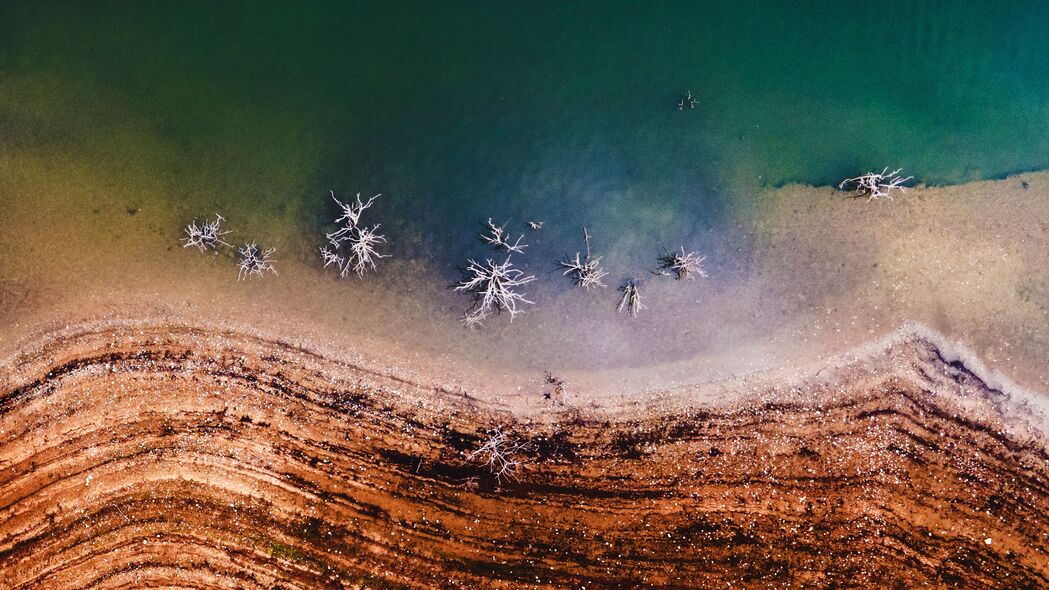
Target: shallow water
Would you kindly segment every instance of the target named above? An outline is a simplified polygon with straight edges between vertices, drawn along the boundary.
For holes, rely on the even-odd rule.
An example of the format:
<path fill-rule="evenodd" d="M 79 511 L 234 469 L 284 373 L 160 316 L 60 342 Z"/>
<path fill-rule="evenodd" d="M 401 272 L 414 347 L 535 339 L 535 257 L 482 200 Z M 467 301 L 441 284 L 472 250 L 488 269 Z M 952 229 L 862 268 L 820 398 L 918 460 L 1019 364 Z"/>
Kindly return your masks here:
<path fill-rule="evenodd" d="M 604 243 L 631 245 L 636 234 L 647 249 L 696 234 L 699 228 L 715 226 L 760 183 L 827 183 L 869 167 L 897 164 L 927 183 L 952 183 L 1049 165 L 1049 51 L 1049 6 L 1039 3 L 877 2 L 855 6 L 822 0 L 808 3 L 722 2 L 469 4 L 441 3 L 174 3 L 5 3 L 0 16 L 0 145 L 4 149 L 71 153 L 115 183 L 138 185 L 189 214 L 219 209 L 229 216 L 267 216 L 316 233 L 332 213 L 326 190 L 386 192 L 377 212 L 402 255 L 436 252 L 445 269 L 479 248 L 467 236 L 486 218 L 557 220 L 557 252 L 578 241 L 576 226 L 586 222 Z M 698 109 L 680 113 L 674 105 L 687 89 L 699 99 Z"/>

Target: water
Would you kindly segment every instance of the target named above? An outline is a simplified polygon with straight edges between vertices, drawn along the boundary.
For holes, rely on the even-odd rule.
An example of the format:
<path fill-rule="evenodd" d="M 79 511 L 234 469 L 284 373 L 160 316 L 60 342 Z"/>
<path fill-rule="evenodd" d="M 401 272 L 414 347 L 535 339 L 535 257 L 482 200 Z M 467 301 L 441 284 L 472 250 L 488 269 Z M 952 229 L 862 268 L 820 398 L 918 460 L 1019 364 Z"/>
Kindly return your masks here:
<path fill-rule="evenodd" d="M 736 2 L 580 3 L 543 3 L 242 3 L 5 3 L 0 14 L 1 123 L 3 148 L 69 150 L 119 182 L 142 183 L 191 208 L 247 209 L 256 214 L 283 217 L 310 230 L 332 213 L 322 198 L 328 188 L 388 193 L 378 212 L 409 253 L 447 251 L 451 260 L 471 250 L 456 239 L 491 214 L 498 219 L 555 218 L 569 227 L 586 221 L 607 238 L 633 229 L 672 237 L 717 223 L 752 186 L 790 182 L 829 183 L 864 168 L 897 164 L 927 183 L 952 183 L 1044 167 L 1049 163 L 1049 6 L 1043 3 L 955 2 L 801 3 Z M 674 104 L 687 89 L 700 98 L 697 110 L 678 113 Z"/>
<path fill-rule="evenodd" d="M 529 235 L 534 260 L 550 260 L 580 247 L 580 227 L 587 224 L 615 277 L 646 263 L 664 246 L 712 247 L 712 235 L 724 239 L 738 208 L 760 206 L 757 188 L 795 182 L 826 184 L 883 165 L 900 166 L 926 183 L 956 183 L 1049 166 L 1049 4 L 1037 2 L 715 2 L 309 2 L 60 2 L 43 0 L 0 5 L 0 153 L 13 163 L 30 156 L 53 178 L 90 173 L 94 183 L 119 187 L 129 209 L 156 205 L 176 211 L 185 220 L 215 211 L 282 244 L 282 256 L 316 264 L 320 236 L 335 213 L 326 191 L 384 193 L 371 219 L 383 222 L 397 260 L 418 260 L 450 281 L 464 260 L 486 252 L 474 238 L 484 219 L 548 222 L 543 232 Z M 678 111 L 675 104 L 688 89 L 700 100 L 695 110 Z M 63 207 L 87 212 L 99 204 L 72 195 Z M 733 261 L 718 258 L 710 264 L 728 270 Z"/>

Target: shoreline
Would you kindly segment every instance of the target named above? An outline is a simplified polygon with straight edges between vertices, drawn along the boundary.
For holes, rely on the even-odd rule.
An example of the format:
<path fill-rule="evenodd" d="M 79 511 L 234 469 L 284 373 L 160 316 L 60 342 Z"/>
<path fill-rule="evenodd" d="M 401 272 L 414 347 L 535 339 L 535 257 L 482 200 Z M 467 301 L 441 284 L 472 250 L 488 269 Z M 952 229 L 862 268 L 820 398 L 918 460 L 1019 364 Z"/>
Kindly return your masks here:
<path fill-rule="evenodd" d="M 387 385 L 397 382 L 416 394 L 402 399 L 405 404 L 434 403 L 429 394 L 438 394 L 440 403 L 452 407 L 464 402 L 479 413 L 504 414 L 509 421 L 537 419 L 570 411 L 593 420 L 625 421 L 650 418 L 662 414 L 686 414 L 697 411 L 722 411 L 767 403 L 779 397 L 790 398 L 798 390 L 827 389 L 836 381 L 857 382 L 856 375 L 868 374 L 879 380 L 915 371 L 913 361 L 906 357 L 916 349 L 926 350 L 928 359 L 948 367 L 943 375 L 966 376 L 992 395 L 984 400 L 1002 420 L 1013 420 L 1032 436 L 1049 438 L 1049 396 L 1014 383 L 1008 376 L 987 366 L 974 351 L 921 324 L 911 323 L 887 335 L 815 363 L 746 374 L 720 381 L 623 392 L 617 395 L 587 395 L 568 392 L 552 400 L 542 400 L 542 388 L 510 395 L 494 395 L 479 388 L 483 385 L 461 381 L 441 382 L 434 374 L 412 370 L 399 365 L 379 364 L 360 356 L 347 357 L 336 350 L 305 341 L 238 326 L 156 322 L 148 320 L 126 321 L 102 320 L 45 332 L 9 351 L 0 350 L 0 384 L 6 389 L 19 389 L 25 385 L 24 368 L 47 364 L 53 351 L 63 351 L 62 356 L 97 356 L 112 348 L 124 348 L 123 341 L 138 341 L 150 347 L 162 347 L 165 337 L 177 342 L 201 336 L 206 352 L 215 342 L 236 351 L 238 342 L 264 348 L 282 349 L 309 360 L 311 364 L 327 364 Z M 176 347 L 192 354 L 194 345 L 185 343 Z"/>
<path fill-rule="evenodd" d="M 1005 393 L 981 382 L 974 372 L 926 340 L 902 339 L 881 355 L 842 366 L 807 383 L 739 384 L 743 395 L 702 406 L 676 407 L 653 400 L 643 412 L 555 406 L 544 416 L 521 416 L 506 408 L 367 372 L 296 346 L 242 334 L 157 327 L 66 334 L 43 343 L 23 360 L 4 359 L 23 374 L 7 376 L 0 397 L 0 567 L 9 588 L 74 588 L 126 576 L 169 583 L 191 573 L 200 584 L 308 588 L 334 584 L 403 587 L 557 588 L 561 587 L 798 584 L 929 585 L 950 579 L 990 588 L 1010 580 L 1043 586 L 1049 579 L 1045 531 L 1049 450 L 1044 423 L 1023 422 Z M 515 477 L 500 481 L 470 456 L 494 429 L 526 442 Z"/>
<path fill-rule="evenodd" d="M 687 284 L 657 280 L 644 287 L 651 309 L 635 320 L 621 318 L 611 308 L 612 288 L 596 293 L 541 290 L 539 304 L 511 324 L 501 319 L 484 332 L 463 331 L 454 315 L 464 302 L 451 295 L 419 262 L 399 261 L 409 276 L 400 282 L 339 281 L 321 272 L 311 260 L 283 259 L 281 276 L 248 284 L 233 281 L 224 257 L 198 256 L 172 244 L 176 216 L 159 210 L 120 217 L 120 239 L 75 262 L 53 256 L 44 236 L 9 235 L 0 238 L 19 242 L 0 263 L 7 293 L 0 349 L 11 350 L 22 340 L 62 326 L 110 319 L 167 321 L 258 329 L 419 376 L 432 372 L 435 381 L 491 392 L 493 398 L 519 399 L 540 386 L 545 370 L 568 380 L 577 391 L 600 399 L 619 394 L 717 383 L 740 376 L 821 363 L 917 321 L 973 349 L 991 367 L 1031 390 L 1049 391 L 1049 373 L 1040 361 L 1049 350 L 1049 271 L 1037 263 L 1049 230 L 1036 224 L 1042 210 L 1049 217 L 1049 171 L 946 188 L 912 189 L 891 203 L 856 203 L 830 188 L 793 185 L 757 194 L 735 218 L 736 235 L 700 237 L 712 263 L 711 278 Z M 94 217 L 72 224 L 86 241 Z M 1014 233 L 1010 241 L 994 239 L 1002 227 Z M 31 211 L 14 211 L 15 220 L 26 221 Z M 26 255 L 19 268 L 11 264 L 22 253 Z"/>

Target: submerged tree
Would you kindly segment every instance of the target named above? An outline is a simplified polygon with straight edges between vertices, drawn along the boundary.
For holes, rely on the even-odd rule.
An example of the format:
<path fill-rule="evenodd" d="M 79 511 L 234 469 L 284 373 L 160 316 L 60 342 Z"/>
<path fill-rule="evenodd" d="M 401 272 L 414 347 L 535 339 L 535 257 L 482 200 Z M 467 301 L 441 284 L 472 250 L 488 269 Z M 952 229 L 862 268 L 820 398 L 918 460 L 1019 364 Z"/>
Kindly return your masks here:
<path fill-rule="evenodd" d="M 215 213 L 215 218 L 211 220 L 205 220 L 199 223 L 195 220 L 184 228 L 188 237 L 182 238 L 185 247 L 197 247 L 202 253 L 208 250 L 217 250 L 219 246 L 233 247 L 223 240 L 222 236 L 229 234 L 230 230 L 224 230 L 222 226 L 225 220 L 221 215 Z"/>
<path fill-rule="evenodd" d="M 368 268 L 373 271 L 377 270 L 375 260 L 379 258 L 384 258 L 390 256 L 376 252 L 377 245 L 386 243 L 385 236 L 377 233 L 380 225 L 376 224 L 370 228 L 359 228 L 355 236 L 350 241 L 350 254 L 347 260 L 347 265 L 352 264 L 354 270 L 359 276 L 363 276 Z"/>
<path fill-rule="evenodd" d="M 891 190 L 898 190 L 905 193 L 907 187 L 902 184 L 906 182 L 912 180 L 914 176 L 900 177 L 901 169 L 897 169 L 890 172 L 886 166 L 881 173 L 869 172 L 860 176 L 843 180 L 839 185 L 839 190 L 848 190 L 853 192 L 853 196 L 858 197 L 866 196 L 868 201 L 884 198 L 892 199 Z"/>
<path fill-rule="evenodd" d="M 629 311 L 630 316 L 637 317 L 640 311 L 645 308 L 641 301 L 639 290 L 639 282 L 633 279 L 628 279 L 619 289 L 623 294 L 617 307 L 617 312 Z"/>
<path fill-rule="evenodd" d="M 573 260 L 567 257 L 558 264 L 565 269 L 562 275 L 571 276 L 575 285 L 588 289 L 595 287 L 605 287 L 601 279 L 608 274 L 600 266 L 601 257 L 591 258 L 590 236 L 584 226 L 583 232 L 586 250 L 585 257 L 581 258 L 581 253 L 577 252 Z"/>
<path fill-rule="evenodd" d="M 488 259 L 482 264 L 469 259 L 469 266 L 464 271 L 464 277 L 453 290 L 472 295 L 472 306 L 466 313 L 463 320 L 464 326 L 472 328 L 479 326 L 492 315 L 505 311 L 510 314 L 510 320 L 524 311 L 517 306 L 522 303 L 533 304 L 517 289 L 537 279 L 514 267 L 509 256 L 501 264 Z"/>
<path fill-rule="evenodd" d="M 489 433 L 489 437 L 481 447 L 467 455 L 467 461 L 477 461 L 486 466 L 495 477 L 497 482 L 501 483 L 503 479 L 517 479 L 517 473 L 521 465 L 517 455 L 527 448 L 527 444 L 511 440 L 509 436 L 499 427 Z"/>
<path fill-rule="evenodd" d="M 338 268 L 341 277 L 346 277 L 352 272 L 362 277 L 368 270 L 377 271 L 376 260 L 390 256 L 378 252 L 377 247 L 387 242 L 385 236 L 378 233 L 379 223 L 369 228 L 359 225 L 361 214 L 372 205 L 381 193 L 375 195 L 363 202 L 358 192 L 354 202 L 344 203 L 337 198 L 333 190 L 329 193 L 342 211 L 342 215 L 334 221 L 343 225 L 336 231 L 326 235 L 329 245 L 320 249 L 324 266 L 334 265 Z"/>
<path fill-rule="evenodd" d="M 523 253 L 523 249 L 528 245 L 520 243 L 525 236 L 520 235 L 512 245 L 508 239 L 509 237 L 505 229 L 507 224 L 506 222 L 501 226 L 496 226 L 490 217 L 486 223 L 487 231 L 480 236 L 482 240 L 497 249 L 502 248 L 512 253 Z"/>
<path fill-rule="evenodd" d="M 664 250 L 664 254 L 659 257 L 659 270 L 655 273 L 665 276 L 671 276 L 677 280 L 685 279 L 694 280 L 697 275 L 704 278 L 708 276 L 701 264 L 705 260 L 705 256 L 700 256 L 695 252 L 685 252 L 684 248 L 680 247 L 679 251 L 675 252 Z"/>
<path fill-rule="evenodd" d="M 334 221 L 343 224 L 343 228 L 333 235 L 338 235 L 342 232 L 348 232 L 359 225 L 359 219 L 363 211 L 371 207 L 377 198 L 381 197 L 381 193 L 375 194 L 366 202 L 362 202 L 359 191 L 355 197 L 355 202 L 344 203 L 337 198 L 333 190 L 330 190 L 330 195 L 344 213 Z"/>
<path fill-rule="evenodd" d="M 684 97 L 679 101 L 678 106 L 678 110 L 683 110 L 686 108 L 692 109 L 695 108 L 696 101 L 695 98 L 691 95 L 691 91 L 688 91 Z"/>
<path fill-rule="evenodd" d="M 259 248 L 256 243 L 250 243 L 241 247 L 238 251 L 241 258 L 238 264 L 239 269 L 238 280 L 255 277 L 263 277 L 267 272 L 271 272 L 276 276 L 278 273 L 273 264 L 272 255 L 275 252 L 275 248 L 271 248 L 264 251 Z"/>

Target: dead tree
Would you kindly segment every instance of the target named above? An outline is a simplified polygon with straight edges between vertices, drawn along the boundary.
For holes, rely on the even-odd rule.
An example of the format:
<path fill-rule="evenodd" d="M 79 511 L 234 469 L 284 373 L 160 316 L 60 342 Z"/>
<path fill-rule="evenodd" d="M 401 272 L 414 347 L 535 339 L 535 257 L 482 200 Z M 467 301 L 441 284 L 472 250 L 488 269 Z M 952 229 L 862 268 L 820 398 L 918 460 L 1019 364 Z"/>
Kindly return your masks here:
<path fill-rule="evenodd" d="M 343 203 L 330 191 L 332 198 L 342 210 L 342 215 L 334 221 L 343 225 L 336 231 L 326 234 L 329 245 L 320 249 L 324 267 L 332 265 L 339 269 L 340 277 L 347 277 L 351 272 L 363 277 L 366 272 L 377 270 L 376 260 L 390 256 L 377 251 L 378 246 L 387 242 L 385 236 L 378 233 L 379 223 L 369 228 L 359 225 L 362 213 L 372 205 L 381 193 L 375 195 L 366 201 L 362 201 L 360 193 L 356 193 L 355 202 Z"/>
<path fill-rule="evenodd" d="M 622 312 L 627 309 L 631 317 L 637 317 L 640 311 L 645 308 L 641 301 L 639 290 L 639 282 L 633 279 L 628 279 L 619 289 L 623 294 L 617 307 L 617 312 Z"/>
<path fill-rule="evenodd" d="M 685 279 L 694 280 L 697 275 L 704 278 L 708 276 L 701 264 L 705 260 L 705 256 L 700 257 L 696 252 L 686 252 L 681 246 L 678 252 L 671 252 L 664 249 L 664 254 L 659 257 L 659 268 L 655 273 L 664 276 L 671 276 L 677 280 Z"/>
<path fill-rule="evenodd" d="M 330 247 L 321 247 L 320 250 L 324 264 L 322 265 L 326 268 L 330 265 L 334 265 L 340 269 L 341 273 L 345 266 L 345 257 L 341 256 L 338 251 Z"/>
<path fill-rule="evenodd" d="M 499 427 L 490 432 L 489 437 L 481 447 L 467 455 L 466 461 L 477 461 L 486 466 L 498 483 L 502 483 L 503 478 L 517 480 L 517 473 L 522 463 L 517 456 L 529 446 L 525 443 L 514 441 Z"/>
<path fill-rule="evenodd" d="M 551 372 L 546 371 L 544 377 L 544 385 L 552 386 L 552 390 L 544 392 L 544 398 L 554 400 L 556 395 L 556 401 L 562 402 L 563 397 L 567 390 L 568 382 L 562 378 L 554 376 Z"/>
<path fill-rule="evenodd" d="M 486 223 L 487 231 L 481 234 L 481 239 L 496 249 L 502 248 L 512 253 L 523 253 L 523 249 L 528 245 L 520 243 L 525 236 L 520 235 L 512 245 L 508 240 L 509 237 L 505 229 L 507 224 L 505 223 L 501 226 L 495 226 L 490 217 Z"/>
<path fill-rule="evenodd" d="M 460 487 L 464 490 L 470 492 L 475 492 L 479 490 L 480 486 L 480 478 L 476 476 L 472 476 L 460 479 Z"/>
<path fill-rule="evenodd" d="M 523 313 L 518 304 L 533 304 L 517 289 L 537 279 L 514 267 L 509 256 L 501 263 L 497 263 L 490 259 L 486 260 L 484 264 L 469 259 L 469 266 L 464 271 L 464 277 L 453 290 L 469 294 L 472 298 L 472 306 L 465 314 L 463 322 L 466 327 L 474 328 L 482 325 L 484 321 L 493 315 L 505 311 L 509 313 L 511 322 L 518 313 Z"/>
<path fill-rule="evenodd" d="M 268 272 L 278 275 L 277 271 L 273 264 L 274 260 L 270 258 L 275 251 L 275 247 L 263 251 L 254 242 L 243 246 L 238 251 L 241 258 L 238 263 L 238 280 L 242 280 L 248 278 L 259 278 L 263 276 Z"/>
<path fill-rule="evenodd" d="M 694 97 L 693 98 L 690 91 L 688 91 L 686 95 L 679 101 L 678 106 L 678 110 L 683 110 L 686 108 L 692 109 L 695 108 L 696 101 Z"/>
<path fill-rule="evenodd" d="M 838 186 L 839 190 L 850 190 L 853 197 L 861 197 L 866 196 L 868 201 L 884 198 L 893 199 L 891 191 L 898 189 L 901 193 L 906 191 L 905 182 L 912 180 L 913 176 L 903 177 L 898 176 L 903 169 L 897 169 L 890 172 L 886 166 L 881 173 L 869 172 L 860 176 L 843 180 Z"/>
<path fill-rule="evenodd" d="M 377 270 L 375 261 L 390 255 L 377 253 L 376 246 L 386 242 L 385 236 L 376 233 L 380 226 L 378 224 L 370 228 L 358 228 L 357 232 L 348 240 L 350 247 L 350 252 L 346 262 L 346 266 L 352 266 L 355 273 L 359 276 L 363 276 L 368 269 L 373 271 Z"/>
<path fill-rule="evenodd" d="M 182 238 L 185 247 L 197 247 L 201 253 L 210 250 L 217 250 L 219 246 L 233 247 L 223 240 L 222 236 L 229 234 L 230 230 L 225 230 L 221 227 L 225 220 L 221 215 L 215 213 L 215 218 L 211 220 L 205 220 L 199 223 L 195 220 L 184 228 L 188 237 Z"/>
<path fill-rule="evenodd" d="M 333 191 L 329 191 L 333 200 L 335 201 L 342 211 L 342 215 L 334 221 L 343 224 L 343 228 L 334 234 L 336 235 L 344 231 L 348 232 L 358 226 L 360 217 L 364 210 L 370 208 L 377 198 L 381 196 L 381 193 L 376 194 L 370 198 L 367 202 L 362 202 L 359 191 L 356 195 L 355 202 L 347 203 L 342 202 L 338 199 Z"/>
<path fill-rule="evenodd" d="M 571 276 L 574 284 L 588 290 L 594 287 L 605 287 L 601 279 L 608 274 L 600 266 L 601 257 L 591 258 L 590 236 L 584 226 L 583 231 L 586 250 L 585 257 L 581 258 L 581 253 L 577 252 L 573 260 L 567 257 L 557 263 L 564 269 L 563 276 Z"/>

